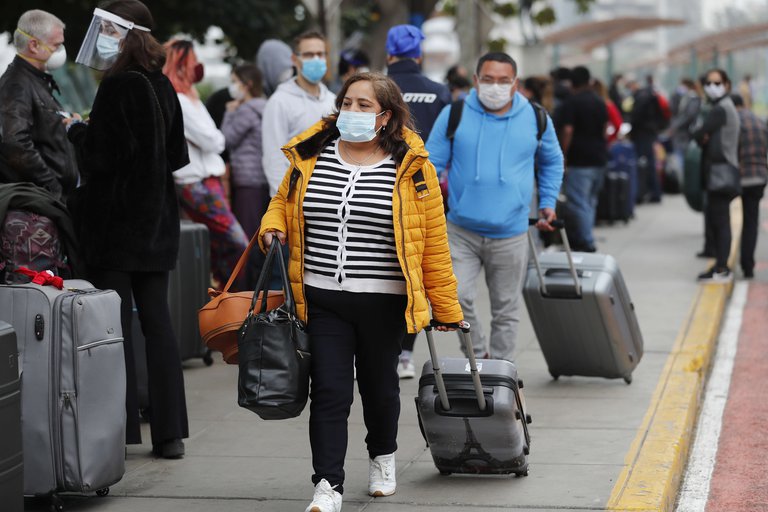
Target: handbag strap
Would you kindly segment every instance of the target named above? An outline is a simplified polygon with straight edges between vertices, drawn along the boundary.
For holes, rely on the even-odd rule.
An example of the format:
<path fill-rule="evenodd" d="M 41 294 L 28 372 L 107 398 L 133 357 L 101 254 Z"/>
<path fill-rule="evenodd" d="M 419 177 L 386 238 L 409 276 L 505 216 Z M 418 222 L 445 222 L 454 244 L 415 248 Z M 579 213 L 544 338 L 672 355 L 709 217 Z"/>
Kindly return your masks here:
<path fill-rule="evenodd" d="M 258 230 L 251 239 L 249 243 L 239 259 L 221 293 L 227 292 L 230 288 L 246 263 L 249 255 L 252 249 L 257 242 L 259 235 Z M 257 286 L 256 291 L 260 290 Z"/>
<path fill-rule="evenodd" d="M 147 84 L 152 95 L 154 99 L 161 119 L 163 123 L 164 128 L 167 126 L 165 122 L 165 118 L 158 98 L 156 92 L 149 79 L 146 75 L 138 71 L 132 70 L 128 73 L 140 75 L 144 80 Z"/>
<path fill-rule="evenodd" d="M 267 309 L 267 300 L 269 288 L 269 279 L 271 276 L 274 260 L 277 259 L 279 267 L 284 295 L 284 302 L 290 316 L 296 317 L 296 307 L 287 273 L 285 262 L 280 249 L 280 241 L 275 237 L 272 242 L 267 253 L 263 267 L 255 288 L 249 314 L 253 311 L 259 296 L 263 297 L 260 309 L 260 313 L 265 313 Z"/>

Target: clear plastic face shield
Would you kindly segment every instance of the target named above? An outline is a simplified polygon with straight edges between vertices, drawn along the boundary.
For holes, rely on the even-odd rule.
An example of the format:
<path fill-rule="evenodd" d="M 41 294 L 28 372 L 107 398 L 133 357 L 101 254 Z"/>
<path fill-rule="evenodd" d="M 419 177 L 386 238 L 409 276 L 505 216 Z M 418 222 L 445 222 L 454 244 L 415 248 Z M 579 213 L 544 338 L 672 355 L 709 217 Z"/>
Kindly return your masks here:
<path fill-rule="evenodd" d="M 123 18 L 104 10 L 96 8 L 94 12 L 94 16 L 85 37 L 77 56 L 74 62 L 102 71 L 108 69 L 113 65 L 119 54 L 121 43 L 129 31 L 134 29 L 149 32 L 148 28 L 137 25 Z"/>

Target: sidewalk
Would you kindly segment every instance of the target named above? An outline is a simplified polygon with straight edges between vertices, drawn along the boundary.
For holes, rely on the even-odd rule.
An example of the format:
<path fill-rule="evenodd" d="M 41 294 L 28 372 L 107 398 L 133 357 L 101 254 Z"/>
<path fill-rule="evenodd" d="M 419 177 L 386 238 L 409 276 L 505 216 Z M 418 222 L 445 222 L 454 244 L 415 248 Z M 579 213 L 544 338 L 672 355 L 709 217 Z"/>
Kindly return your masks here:
<path fill-rule="evenodd" d="M 604 510 L 622 473 L 634 462 L 626 458 L 634 446 L 678 335 L 686 323 L 699 287 L 694 278 L 707 264 L 693 256 L 701 247 L 702 218 L 687 207 L 681 196 L 670 196 L 660 205 L 645 205 L 637 209 L 637 218 L 628 226 L 599 227 L 596 231 L 599 250 L 616 256 L 633 299 L 645 341 L 645 354 L 629 387 L 621 380 L 561 377 L 556 383 L 549 375 L 526 314 L 521 326 L 517 360 L 533 422 L 529 477 L 439 476 L 418 429 L 413 398 L 417 393 L 417 379 L 401 382 L 402 409 L 397 457 L 398 493 L 392 497 L 374 499 L 367 496 L 367 457 L 363 441 L 365 433 L 358 399 L 350 416 L 350 442 L 347 456 L 344 511 L 388 512 L 474 510 L 535 510 L 539 511 Z M 191 433 L 185 458 L 178 462 L 150 458 L 150 444 L 128 447 L 127 473 L 106 498 L 76 498 L 66 501 L 67 510 L 116 512 L 142 510 L 163 511 L 302 511 L 312 498 L 311 465 L 307 429 L 308 410 L 298 419 L 269 423 L 236 406 L 236 367 L 223 364 L 219 358 L 210 369 L 197 360 L 185 364 L 185 374 Z M 460 355 L 456 334 L 438 334 L 437 341 L 442 355 Z M 480 291 L 478 309 L 485 312 L 485 326 L 490 324 L 487 294 L 484 289 Z M 426 343 L 421 335 L 416 344 L 416 362 L 427 360 Z"/>

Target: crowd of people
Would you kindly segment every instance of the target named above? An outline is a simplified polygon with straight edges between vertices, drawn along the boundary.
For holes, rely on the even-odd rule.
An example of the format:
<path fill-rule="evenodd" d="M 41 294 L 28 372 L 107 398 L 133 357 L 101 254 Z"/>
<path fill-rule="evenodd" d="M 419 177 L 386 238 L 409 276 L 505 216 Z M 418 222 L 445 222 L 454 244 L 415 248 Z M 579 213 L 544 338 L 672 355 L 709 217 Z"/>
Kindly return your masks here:
<path fill-rule="evenodd" d="M 85 276 L 97 287 L 115 289 L 121 296 L 128 384 L 126 443 L 141 443 L 131 334 L 131 310 L 135 303 L 147 347 L 153 453 L 162 458 L 181 458 L 188 429 L 183 377 L 166 298 L 170 271 L 176 263 L 181 215 L 209 227 L 212 281 L 223 284 L 253 236 L 265 250 L 275 237 L 282 243 L 299 317 L 307 324 L 312 350 L 310 432 L 315 491 L 309 512 L 336 512 L 341 508 L 349 415 L 356 377 L 362 398 L 370 463 L 369 494 L 387 497 L 395 492 L 395 451 L 400 404 L 399 378 L 414 378 L 413 349 L 416 334 L 433 318 L 448 324 L 471 323 L 475 356 L 514 361 L 523 285 L 528 259 L 527 230 L 533 200 L 541 232 L 551 232 L 557 215 L 564 217 L 573 249 L 596 252 L 593 233 L 598 199 L 616 145 L 631 145 L 639 176 L 630 202 L 660 202 L 663 188 L 656 166 L 657 143 L 663 133 L 672 139 L 671 158 L 680 159 L 692 140 L 704 148 L 704 186 L 713 166 L 740 168 L 745 217 L 741 264 L 746 277 L 753 275 L 758 205 L 766 182 L 766 126 L 737 98 L 731 99 L 729 78 L 722 70 L 712 70 L 701 79 L 707 101 L 694 81 L 684 80 L 669 104 L 652 83 L 615 79 L 608 88 L 583 67 L 556 70 L 548 77 L 519 78 L 517 62 L 502 51 L 484 54 L 472 72 L 455 65 L 440 84 L 420 72 L 422 31 L 411 24 L 391 27 L 386 42 L 387 74 L 369 71 L 370 59 L 362 50 L 342 51 L 336 80 L 327 80 L 328 45 L 322 32 L 305 32 L 290 44 L 271 39 L 262 44 L 255 62 L 233 67 L 229 86 L 202 102 L 196 87 L 205 74 L 191 41 L 176 38 L 162 45 L 153 37 L 154 18 L 139 0 L 111 0 L 97 10 L 75 61 L 104 73 L 88 119 L 63 110 L 52 94 L 57 85 L 48 72 L 66 61 L 64 22 L 39 9 L 22 14 L 13 39 L 18 54 L 0 80 L 0 122 L 2 142 L 2 183 L 29 182 L 68 206 L 79 241 Z M 727 277 L 729 195 L 710 188 L 706 193 L 706 255 L 717 261 L 701 278 Z M 481 271 L 486 275 L 493 319 L 487 336 L 475 305 Z M 262 262 L 256 253 L 236 286 L 252 290 Z"/>

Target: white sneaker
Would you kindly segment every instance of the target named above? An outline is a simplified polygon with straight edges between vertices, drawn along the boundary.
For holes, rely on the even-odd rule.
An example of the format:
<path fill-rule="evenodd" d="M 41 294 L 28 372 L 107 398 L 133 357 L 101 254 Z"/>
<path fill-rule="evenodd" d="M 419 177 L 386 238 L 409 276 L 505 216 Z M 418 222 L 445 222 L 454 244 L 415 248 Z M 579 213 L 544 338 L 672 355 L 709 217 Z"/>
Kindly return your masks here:
<path fill-rule="evenodd" d="M 315 486 L 313 500 L 311 503 L 305 510 L 305 512 L 340 512 L 342 508 L 342 495 L 333 489 L 327 480 L 323 479 Z"/>
<path fill-rule="evenodd" d="M 400 359 L 397 368 L 399 379 L 410 379 L 415 377 L 415 367 L 411 360 L 405 359 Z"/>
<path fill-rule="evenodd" d="M 389 496 L 395 494 L 396 489 L 395 462 L 395 456 L 393 452 L 392 454 L 379 456 L 373 459 L 369 459 L 369 495 L 377 497 Z"/>

